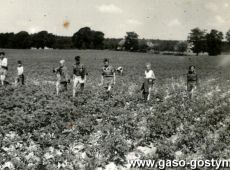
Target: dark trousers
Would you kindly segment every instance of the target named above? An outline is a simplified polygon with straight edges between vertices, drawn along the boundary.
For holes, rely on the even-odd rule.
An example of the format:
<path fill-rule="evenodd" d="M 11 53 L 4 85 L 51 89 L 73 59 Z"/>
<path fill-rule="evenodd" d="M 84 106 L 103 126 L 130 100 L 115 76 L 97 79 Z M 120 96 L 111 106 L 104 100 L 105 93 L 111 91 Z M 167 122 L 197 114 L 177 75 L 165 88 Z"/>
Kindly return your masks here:
<path fill-rule="evenodd" d="M 25 83 L 25 78 L 23 74 L 21 75 L 19 75 L 17 79 L 17 83 L 21 84 L 22 85 L 26 84 Z"/>
<path fill-rule="evenodd" d="M 141 88 L 144 99 L 144 100 L 148 101 L 147 100 L 149 93 L 149 89 L 153 84 L 153 80 L 151 79 L 145 79 L 143 83 Z"/>
<path fill-rule="evenodd" d="M 60 84 L 62 86 L 62 90 L 65 91 L 67 91 L 67 87 L 68 83 L 67 81 L 61 81 Z"/>

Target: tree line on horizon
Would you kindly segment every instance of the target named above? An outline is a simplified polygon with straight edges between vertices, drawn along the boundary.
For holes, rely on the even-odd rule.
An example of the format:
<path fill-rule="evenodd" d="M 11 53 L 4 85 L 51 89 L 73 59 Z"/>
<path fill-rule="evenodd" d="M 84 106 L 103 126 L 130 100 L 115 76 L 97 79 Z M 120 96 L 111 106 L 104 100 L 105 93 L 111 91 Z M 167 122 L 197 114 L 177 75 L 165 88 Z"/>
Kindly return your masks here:
<path fill-rule="evenodd" d="M 156 53 L 162 51 L 170 51 L 184 53 L 189 47 L 192 51 L 192 52 L 198 55 L 206 52 L 210 55 L 220 55 L 222 50 L 226 51 L 230 51 L 230 29 L 226 34 L 226 38 L 227 42 L 223 41 L 224 37 L 223 33 L 217 30 L 213 29 L 208 33 L 207 30 L 203 30 L 199 28 L 193 28 L 189 34 L 187 41 L 168 40 L 140 39 L 137 33 L 133 32 L 127 32 L 125 38 L 105 38 L 103 32 L 93 30 L 89 27 L 83 27 L 71 36 L 61 36 L 55 35 L 46 31 L 41 31 L 37 33 L 31 34 L 25 31 L 21 31 L 17 33 L 0 33 L 0 48 L 23 49 L 28 49 L 32 48 L 41 49 L 47 48 L 60 49 L 101 49 L 120 50 L 138 52 L 145 52 L 151 50 L 155 51 Z"/>

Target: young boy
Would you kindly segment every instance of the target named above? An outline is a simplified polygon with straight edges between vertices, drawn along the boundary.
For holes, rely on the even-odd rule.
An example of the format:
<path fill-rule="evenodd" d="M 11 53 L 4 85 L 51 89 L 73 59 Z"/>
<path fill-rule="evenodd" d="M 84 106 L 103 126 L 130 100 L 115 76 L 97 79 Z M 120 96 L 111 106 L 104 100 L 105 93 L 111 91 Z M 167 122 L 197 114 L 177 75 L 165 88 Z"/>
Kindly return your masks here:
<path fill-rule="evenodd" d="M 196 88 L 198 84 L 198 77 L 195 70 L 195 66 L 192 65 L 190 66 L 189 67 L 187 75 L 187 89 L 190 100 L 192 97 L 193 92 Z"/>
<path fill-rule="evenodd" d="M 23 85 L 24 85 L 24 68 L 21 61 L 20 60 L 18 61 L 17 72 L 16 85 L 20 84 Z"/>
<path fill-rule="evenodd" d="M 105 59 L 104 60 L 104 65 L 102 69 L 101 83 L 99 85 L 107 84 L 106 85 L 106 91 L 108 95 L 108 97 L 111 97 L 111 90 L 113 85 L 115 85 L 116 79 L 115 69 L 109 64 L 109 60 L 107 58 Z"/>
<path fill-rule="evenodd" d="M 81 92 L 84 90 L 84 86 L 86 81 L 86 77 L 88 74 L 86 70 L 86 69 L 83 64 L 80 63 L 80 56 L 76 56 L 75 59 L 75 63 L 73 67 L 73 96 L 74 98 L 76 94 L 76 90 L 80 84 L 80 88 Z"/>
<path fill-rule="evenodd" d="M 54 69 L 53 70 L 54 74 L 55 72 L 57 76 L 56 89 L 56 94 L 59 95 L 60 89 L 62 84 L 63 86 L 63 90 L 66 91 L 67 91 L 67 85 L 70 81 L 67 68 L 65 65 L 65 60 L 60 60 L 60 66 Z"/>
<path fill-rule="evenodd" d="M 145 101 L 149 101 L 150 99 L 150 95 L 154 82 L 156 78 L 155 79 L 155 75 L 152 69 L 151 68 L 151 64 L 149 63 L 146 64 L 145 76 L 144 83 L 143 83 L 141 88 L 143 96 Z"/>
<path fill-rule="evenodd" d="M 5 58 L 5 54 L 6 53 L 2 52 L 0 54 L 0 77 L 1 85 L 5 85 L 5 81 L 8 69 L 8 61 L 6 57 Z"/>

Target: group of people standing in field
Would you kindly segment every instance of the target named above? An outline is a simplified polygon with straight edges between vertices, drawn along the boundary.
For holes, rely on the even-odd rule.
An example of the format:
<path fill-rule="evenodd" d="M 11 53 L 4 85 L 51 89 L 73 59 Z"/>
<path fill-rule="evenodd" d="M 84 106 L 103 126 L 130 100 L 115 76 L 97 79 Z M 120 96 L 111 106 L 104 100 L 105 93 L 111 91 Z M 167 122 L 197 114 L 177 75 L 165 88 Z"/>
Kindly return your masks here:
<path fill-rule="evenodd" d="M 109 59 L 105 58 L 104 61 L 104 65 L 102 68 L 101 81 L 99 86 L 105 85 L 107 95 L 111 98 L 111 91 L 113 87 L 116 83 L 116 72 L 123 74 L 123 68 L 119 66 L 116 70 L 109 62 Z M 73 65 L 73 78 L 72 76 L 73 83 L 73 87 L 72 96 L 75 97 L 78 88 L 82 92 L 84 89 L 88 74 L 86 67 L 82 64 L 80 60 L 80 56 L 75 56 L 75 62 Z M 68 70 L 65 64 L 65 60 L 60 60 L 59 67 L 53 69 L 53 72 L 57 75 L 56 88 L 56 94 L 59 95 L 61 90 L 67 91 L 67 87 L 70 82 L 70 77 L 68 73 Z M 156 78 L 154 72 L 151 67 L 151 63 L 147 63 L 146 68 L 144 72 L 144 80 L 140 90 L 142 91 L 143 97 L 145 101 L 149 101 L 150 99 L 151 92 L 155 83 Z M 195 70 L 195 66 L 191 65 L 188 70 L 187 77 L 187 91 L 191 99 L 193 90 L 197 87 L 198 83 L 198 78 L 197 74 Z M 5 85 L 7 81 L 6 80 L 8 69 L 8 62 L 4 52 L 0 52 L 0 75 L 1 85 Z M 15 84 L 25 85 L 24 68 L 20 59 L 17 63 L 17 75 L 15 80 Z"/>
<path fill-rule="evenodd" d="M 124 68 L 120 67 L 116 69 L 109 63 L 109 59 L 105 58 L 104 61 L 104 66 L 102 67 L 101 82 L 99 86 L 105 85 L 106 91 L 108 95 L 108 97 L 111 97 L 111 91 L 113 87 L 116 83 L 116 72 L 122 73 Z M 75 63 L 73 66 L 73 96 L 74 98 L 76 94 L 76 90 L 80 87 L 80 91 L 83 91 L 88 73 L 85 66 L 80 62 L 80 56 L 76 56 L 75 59 Z M 146 68 L 144 72 L 144 81 L 142 85 L 140 90 L 142 91 L 143 97 L 145 101 L 149 101 L 150 100 L 151 92 L 155 83 L 156 78 L 154 72 L 151 67 L 151 63 L 147 63 Z M 63 85 L 65 91 L 66 89 L 67 91 L 67 84 L 70 83 L 70 78 L 68 74 L 67 68 L 65 65 L 65 60 L 60 60 L 60 66 L 54 69 L 53 72 L 56 73 L 57 77 L 56 90 L 57 95 L 58 95 L 60 91 L 61 85 Z M 198 77 L 195 70 L 195 66 L 189 66 L 189 70 L 187 74 L 187 91 L 189 92 L 189 96 L 191 99 L 193 90 L 197 87 L 198 81 Z"/>
<path fill-rule="evenodd" d="M 6 80 L 7 75 L 8 71 L 8 60 L 6 56 L 5 57 L 5 52 L 0 52 L 0 84 L 3 86 L 9 83 Z M 21 61 L 19 61 L 21 60 L 17 61 L 17 75 L 15 79 L 15 84 L 17 85 L 19 84 L 24 85 L 24 68 Z"/>

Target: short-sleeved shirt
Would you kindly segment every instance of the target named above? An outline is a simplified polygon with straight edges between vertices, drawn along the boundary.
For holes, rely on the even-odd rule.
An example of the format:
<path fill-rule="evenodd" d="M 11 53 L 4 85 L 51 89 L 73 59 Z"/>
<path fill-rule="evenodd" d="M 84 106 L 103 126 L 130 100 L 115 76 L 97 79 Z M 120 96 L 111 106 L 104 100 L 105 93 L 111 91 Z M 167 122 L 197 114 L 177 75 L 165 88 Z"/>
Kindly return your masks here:
<path fill-rule="evenodd" d="M 110 65 L 106 67 L 104 66 L 102 69 L 102 76 L 107 77 L 113 77 L 115 72 L 114 68 Z"/>
<path fill-rule="evenodd" d="M 17 71 L 18 75 L 19 76 L 23 74 L 24 70 L 23 66 L 19 66 L 21 67 L 17 67 Z"/>
<path fill-rule="evenodd" d="M 187 82 L 197 82 L 198 78 L 197 74 L 194 72 L 188 72 L 187 77 Z"/>
<path fill-rule="evenodd" d="M 153 71 L 154 70 L 148 70 L 150 71 L 145 70 L 145 78 L 148 79 L 154 79 L 155 81 L 156 77 L 155 79 L 155 75 Z"/>
<path fill-rule="evenodd" d="M 5 57 L 1 60 L 0 58 L 0 67 L 4 69 L 7 69 L 8 67 L 8 61 L 6 57 Z"/>
<path fill-rule="evenodd" d="M 83 77 L 88 74 L 86 69 L 84 65 L 82 64 L 74 64 L 73 67 L 73 73 L 75 76 L 79 76 Z"/>

